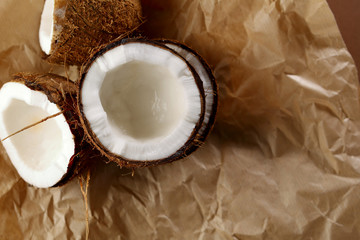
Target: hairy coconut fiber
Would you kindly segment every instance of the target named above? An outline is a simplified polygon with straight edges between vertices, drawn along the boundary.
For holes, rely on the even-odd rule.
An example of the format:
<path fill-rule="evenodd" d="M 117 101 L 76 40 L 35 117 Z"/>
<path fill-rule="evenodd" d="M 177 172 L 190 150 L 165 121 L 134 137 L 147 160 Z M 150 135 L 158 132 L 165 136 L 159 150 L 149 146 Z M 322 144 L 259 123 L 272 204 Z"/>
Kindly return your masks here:
<path fill-rule="evenodd" d="M 142 21 L 142 12 L 140 0 L 55 0 L 54 17 L 54 29 L 50 53 L 46 58 L 48 62 L 57 64 L 82 65 L 91 53 L 92 49 L 122 36 L 130 33 L 140 25 Z"/>
<path fill-rule="evenodd" d="M 75 145 L 75 152 L 69 162 L 66 174 L 62 178 L 54 187 L 63 185 L 81 172 L 85 167 L 89 166 L 89 159 L 100 154 L 92 148 L 84 139 L 84 132 L 81 127 L 78 115 L 76 111 L 76 95 L 77 87 L 73 82 L 63 77 L 53 74 L 17 73 L 19 74 L 14 75 L 12 81 L 22 83 L 32 90 L 41 92 L 45 94 L 50 102 L 56 104 L 64 116 L 74 137 Z"/>

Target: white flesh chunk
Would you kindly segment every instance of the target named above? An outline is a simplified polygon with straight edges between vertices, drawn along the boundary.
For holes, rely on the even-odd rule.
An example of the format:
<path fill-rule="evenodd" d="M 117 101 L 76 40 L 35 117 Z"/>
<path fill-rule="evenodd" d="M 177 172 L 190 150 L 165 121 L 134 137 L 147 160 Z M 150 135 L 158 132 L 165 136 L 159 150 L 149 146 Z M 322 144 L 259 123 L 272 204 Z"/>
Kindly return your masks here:
<path fill-rule="evenodd" d="M 161 159 L 170 156 L 184 145 L 192 133 L 201 114 L 201 102 L 200 93 L 193 76 L 185 61 L 168 50 L 144 43 L 128 43 L 108 51 L 94 62 L 88 72 L 82 86 L 82 100 L 84 114 L 90 124 L 92 130 L 105 148 L 118 155 L 131 160 L 148 161 Z"/>
<path fill-rule="evenodd" d="M 67 171 L 69 161 L 75 150 L 75 146 L 73 136 L 67 123 L 64 116 L 61 114 L 21 132 L 7 139 L 2 142 L 12 163 L 23 179 L 27 182 L 37 187 L 50 187 L 56 184 L 63 176 Z M 48 100 L 46 95 L 37 91 L 33 91 L 22 84 L 10 82 L 5 84 L 0 91 L 0 138 L 2 139 L 18 131 L 47 117 L 60 112 L 59 108 Z"/>
<path fill-rule="evenodd" d="M 47 54 L 50 54 L 52 38 L 53 37 L 54 19 L 53 21 L 54 9 L 54 0 L 46 0 L 44 6 L 41 18 L 39 33 L 39 37 L 40 45 L 41 49 Z"/>
<path fill-rule="evenodd" d="M 207 71 L 201 62 L 196 55 L 185 49 L 175 44 L 169 43 L 164 44 L 175 51 L 187 60 L 192 66 L 198 74 L 203 83 L 203 87 L 205 92 L 205 114 L 203 124 L 200 130 L 199 129 L 199 134 L 202 134 L 206 128 L 210 118 L 211 113 L 212 115 L 212 110 L 214 102 L 214 93 L 215 89 L 213 89 L 212 83 L 210 79 L 209 75 Z"/>

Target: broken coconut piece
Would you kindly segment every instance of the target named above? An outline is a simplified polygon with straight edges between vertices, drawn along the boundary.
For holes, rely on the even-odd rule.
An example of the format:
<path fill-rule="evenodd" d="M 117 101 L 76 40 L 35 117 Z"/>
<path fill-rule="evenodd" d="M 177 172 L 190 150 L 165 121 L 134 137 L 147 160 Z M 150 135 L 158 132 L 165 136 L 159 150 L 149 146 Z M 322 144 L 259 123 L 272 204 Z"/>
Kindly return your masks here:
<path fill-rule="evenodd" d="M 159 43 L 146 40 L 134 39 L 128 39 L 112 43 L 96 53 L 82 70 L 78 96 L 78 103 L 80 116 L 83 126 L 91 141 L 99 150 L 111 160 L 117 162 L 120 166 L 135 167 L 152 165 L 176 160 L 185 157 L 187 149 L 192 146 L 202 124 L 204 116 L 204 92 L 201 80 L 192 67 L 179 54 Z"/>
<path fill-rule="evenodd" d="M 76 85 L 65 78 L 51 74 L 31 74 L 21 73 L 14 76 L 11 82 L 5 83 L 0 90 L 0 137 L 8 155 L 12 163 L 22 178 L 28 183 L 37 187 L 45 187 L 58 186 L 64 184 L 77 174 L 87 164 L 84 160 L 89 154 L 94 153 L 91 149 L 90 145 L 83 141 L 84 134 L 80 126 L 78 118 L 76 114 Z"/>
<path fill-rule="evenodd" d="M 124 34 L 130 33 L 140 25 L 142 21 L 142 12 L 140 0 L 50 0 L 46 0 L 44 6 L 41 18 L 39 33 L 39 39 L 41 48 L 46 55 L 47 61 L 51 63 L 74 65 L 82 65 L 91 54 L 92 49 L 104 44 L 108 43 Z"/>
<path fill-rule="evenodd" d="M 188 149 L 187 154 L 189 154 L 197 149 L 205 140 L 214 126 L 218 105 L 218 87 L 214 76 L 211 69 L 204 59 L 195 51 L 186 45 L 175 40 L 163 39 L 157 40 L 157 41 L 164 44 L 175 51 L 188 61 L 192 65 L 199 76 L 202 82 L 205 93 L 205 114 L 203 123 L 199 132 L 196 139 L 195 144 L 192 148 Z"/>

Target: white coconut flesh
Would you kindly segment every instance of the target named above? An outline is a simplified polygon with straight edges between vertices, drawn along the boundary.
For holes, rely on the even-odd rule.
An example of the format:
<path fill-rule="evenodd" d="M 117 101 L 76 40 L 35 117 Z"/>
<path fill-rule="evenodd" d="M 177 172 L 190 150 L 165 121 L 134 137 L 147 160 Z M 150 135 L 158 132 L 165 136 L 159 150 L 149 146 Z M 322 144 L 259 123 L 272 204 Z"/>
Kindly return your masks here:
<path fill-rule="evenodd" d="M 195 70 L 199 76 L 203 84 L 203 86 L 205 94 L 205 112 L 203 124 L 199 132 L 200 135 L 203 134 L 209 122 L 210 118 L 213 113 L 213 105 L 215 101 L 215 97 L 214 92 L 217 90 L 213 88 L 212 82 L 206 69 L 203 65 L 202 63 L 197 56 L 188 50 L 177 45 L 172 43 L 165 43 L 166 46 L 174 50 L 189 62 Z"/>
<path fill-rule="evenodd" d="M 2 141 L 2 143 L 12 163 L 22 178 L 27 182 L 37 187 L 50 187 L 56 184 L 63 176 L 67 171 L 69 161 L 74 154 L 75 146 L 73 136 L 64 116 L 60 114 L 41 123 Z M 0 91 L 0 138 L 3 139 L 12 134 L 26 127 L 50 116 L 60 112 L 56 104 L 50 102 L 45 94 L 30 89 L 21 83 L 10 82 L 3 85 Z"/>
<path fill-rule="evenodd" d="M 93 62 L 84 79 L 80 92 L 83 113 L 90 126 L 92 132 L 96 135 L 102 146 L 112 153 L 126 159 L 140 161 L 152 161 L 166 158 L 172 155 L 184 145 L 192 134 L 201 116 L 201 95 L 193 74 L 184 59 L 167 49 L 142 42 L 131 42 L 116 47 L 104 53 Z"/>
<path fill-rule="evenodd" d="M 53 17 L 54 13 L 54 0 L 46 0 L 44 6 L 43 11 L 41 17 L 39 32 L 39 36 L 40 46 L 43 51 L 47 54 L 50 54 L 53 35 L 54 21 Z"/>

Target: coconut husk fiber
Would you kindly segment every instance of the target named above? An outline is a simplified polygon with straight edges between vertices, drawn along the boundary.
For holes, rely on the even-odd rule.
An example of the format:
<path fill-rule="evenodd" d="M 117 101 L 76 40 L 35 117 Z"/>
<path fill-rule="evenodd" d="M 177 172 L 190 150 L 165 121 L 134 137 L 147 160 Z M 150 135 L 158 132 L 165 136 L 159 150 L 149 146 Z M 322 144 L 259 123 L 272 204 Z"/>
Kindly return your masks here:
<path fill-rule="evenodd" d="M 333 15 L 325 0 L 306 1 L 302 0 L 275 1 L 253 0 L 228 0 L 224 1 L 206 0 L 154 0 L 142 2 L 147 21 L 143 29 L 145 34 L 155 38 L 170 38 L 184 42 L 200 53 L 213 69 L 219 86 L 220 104 L 214 129 L 203 146 L 186 159 L 155 167 L 131 171 L 120 170 L 113 165 L 99 162 L 96 171 L 91 171 L 88 193 L 89 219 L 89 239 L 239 239 L 243 240 L 266 239 L 326 239 L 339 240 L 360 238 L 360 167 L 360 120 L 359 85 L 353 60 L 343 41 Z M 86 225 L 85 205 L 78 181 L 72 181 L 63 187 L 48 190 L 29 187 L 19 178 L 3 150 L 1 150 L 0 171 L 0 239 L 85 239 Z M 0 71 L 1 81 L 9 80 L 8 73 L 49 69 L 48 64 L 40 59 L 37 34 L 42 5 L 41 1 L 2 0 L 0 4 L 0 55 Z"/>
<path fill-rule="evenodd" d="M 74 65 L 82 65 L 91 54 L 92 50 L 100 45 L 108 43 L 124 34 L 130 33 L 142 23 L 142 13 L 140 0 L 55 0 L 54 19 L 54 30 L 50 54 L 44 57 L 51 63 Z"/>

